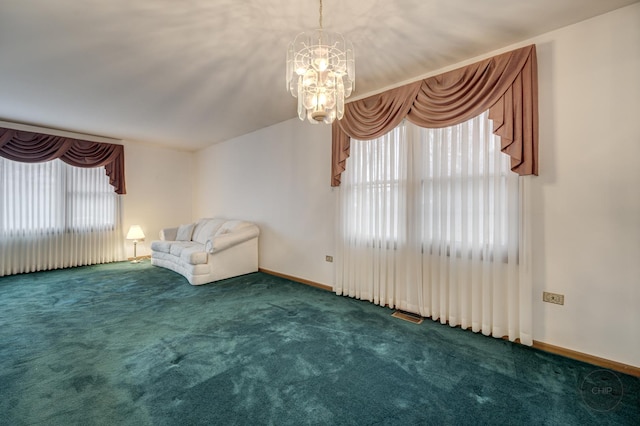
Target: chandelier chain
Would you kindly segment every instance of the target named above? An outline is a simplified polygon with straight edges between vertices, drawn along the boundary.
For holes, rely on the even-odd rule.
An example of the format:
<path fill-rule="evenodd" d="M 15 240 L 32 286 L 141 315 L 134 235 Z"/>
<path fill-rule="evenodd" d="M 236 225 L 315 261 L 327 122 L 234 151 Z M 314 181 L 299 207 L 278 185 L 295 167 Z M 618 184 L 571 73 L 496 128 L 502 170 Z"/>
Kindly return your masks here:
<path fill-rule="evenodd" d="M 323 29 L 323 4 L 322 0 L 319 0 L 319 28 L 322 29 Z"/>

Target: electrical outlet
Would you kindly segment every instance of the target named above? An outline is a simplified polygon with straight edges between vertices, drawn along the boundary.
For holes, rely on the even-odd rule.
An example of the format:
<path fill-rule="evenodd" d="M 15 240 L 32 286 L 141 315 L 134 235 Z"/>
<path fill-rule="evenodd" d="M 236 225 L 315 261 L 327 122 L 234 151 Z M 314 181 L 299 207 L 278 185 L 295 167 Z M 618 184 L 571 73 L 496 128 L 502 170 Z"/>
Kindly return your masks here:
<path fill-rule="evenodd" d="M 325 258 L 326 262 L 333 262 L 333 256 L 328 255 L 327 254 Z"/>
<path fill-rule="evenodd" d="M 564 305 L 564 295 L 555 293 L 547 292 L 543 292 L 543 301 L 545 302 L 552 303 L 560 305 Z"/>

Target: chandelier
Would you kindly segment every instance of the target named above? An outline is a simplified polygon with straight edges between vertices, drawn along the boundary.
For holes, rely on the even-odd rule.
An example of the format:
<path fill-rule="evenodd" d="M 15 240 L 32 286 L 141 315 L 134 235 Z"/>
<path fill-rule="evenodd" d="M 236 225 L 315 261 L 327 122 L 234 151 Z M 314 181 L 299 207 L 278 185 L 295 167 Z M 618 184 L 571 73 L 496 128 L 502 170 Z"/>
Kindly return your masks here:
<path fill-rule="evenodd" d="M 287 56 L 286 83 L 288 91 L 298 99 L 298 116 L 302 121 L 306 117 L 308 121 L 315 124 L 321 122 L 329 124 L 333 122 L 335 118 L 342 119 L 344 112 L 344 99 L 350 96 L 355 85 L 355 65 L 352 45 L 341 34 L 324 31 L 322 21 L 322 0 L 319 0 L 319 29 L 298 34 L 293 42 L 289 44 Z"/>

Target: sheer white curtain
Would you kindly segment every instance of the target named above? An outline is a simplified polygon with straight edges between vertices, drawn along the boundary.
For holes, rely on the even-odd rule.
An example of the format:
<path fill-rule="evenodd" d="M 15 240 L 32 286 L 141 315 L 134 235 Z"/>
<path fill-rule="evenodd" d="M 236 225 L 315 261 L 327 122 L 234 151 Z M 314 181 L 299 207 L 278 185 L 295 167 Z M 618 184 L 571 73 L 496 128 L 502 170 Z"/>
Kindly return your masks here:
<path fill-rule="evenodd" d="M 531 290 L 527 222 L 527 179 L 509 171 L 509 157 L 499 151 L 499 139 L 491 132 L 491 122 L 485 113 L 465 123 L 444 129 L 422 129 L 406 121 L 388 134 L 373 141 L 351 141 L 351 153 L 340 189 L 336 289 L 337 293 L 412 312 L 446 323 L 497 337 L 507 336 L 512 341 L 518 339 L 524 344 L 531 345 Z"/>
<path fill-rule="evenodd" d="M 103 168 L 81 168 L 73 167 L 59 160 L 33 164 L 15 162 L 0 157 L 0 276 L 21 273 L 122 260 L 124 253 L 124 243 L 121 225 L 121 196 L 115 193 Z"/>

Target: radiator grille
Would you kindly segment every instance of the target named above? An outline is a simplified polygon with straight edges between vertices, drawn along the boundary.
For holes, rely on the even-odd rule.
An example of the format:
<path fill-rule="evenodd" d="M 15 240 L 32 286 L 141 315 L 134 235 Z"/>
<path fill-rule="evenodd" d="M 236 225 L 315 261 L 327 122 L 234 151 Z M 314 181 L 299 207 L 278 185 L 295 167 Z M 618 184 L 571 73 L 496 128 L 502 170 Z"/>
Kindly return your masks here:
<path fill-rule="evenodd" d="M 416 314 L 408 312 L 397 310 L 393 312 L 392 316 L 415 324 L 420 324 L 423 322 L 423 318 L 420 316 Z"/>

